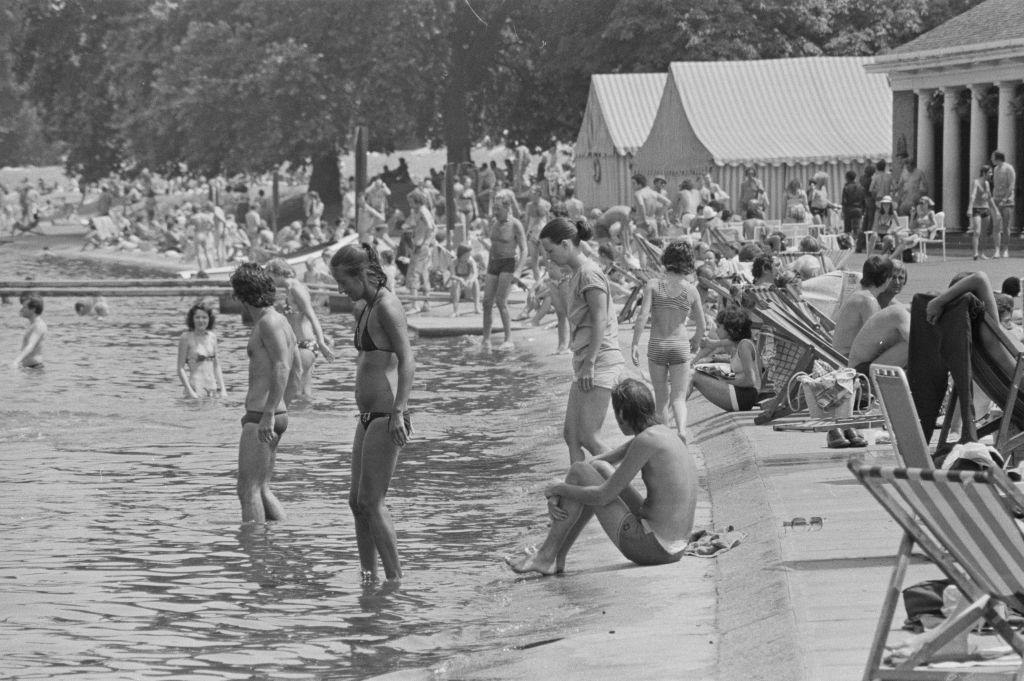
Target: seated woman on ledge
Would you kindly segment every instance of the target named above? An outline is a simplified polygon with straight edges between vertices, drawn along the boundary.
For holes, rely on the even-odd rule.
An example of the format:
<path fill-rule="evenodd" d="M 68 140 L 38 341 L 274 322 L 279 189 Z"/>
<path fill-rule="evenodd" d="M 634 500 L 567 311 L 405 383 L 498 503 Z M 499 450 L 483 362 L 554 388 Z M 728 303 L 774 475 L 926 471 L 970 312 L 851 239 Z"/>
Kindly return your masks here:
<path fill-rule="evenodd" d="M 622 433 L 636 436 L 614 450 L 585 462 L 572 463 L 564 482 L 556 482 L 545 489 L 551 523 L 549 534 L 537 553 L 527 552 L 505 559 L 515 572 L 548 575 L 564 572 L 566 556 L 585 525 L 596 514 L 605 532 L 626 558 L 639 565 L 659 565 L 678 561 L 688 541 L 695 513 L 697 475 L 695 461 L 685 445 L 673 431 L 658 422 L 653 396 L 645 385 L 633 379 L 625 379 L 617 385 L 611 395 L 613 410 Z M 640 472 L 647 491 L 646 500 L 629 483 Z"/>
<path fill-rule="evenodd" d="M 718 341 L 705 346 L 695 360 L 692 384 L 708 401 L 726 411 L 748 411 L 756 405 L 761 387 L 761 368 L 755 345 L 751 338 L 751 321 L 746 309 L 731 304 L 716 315 Z M 730 357 L 728 369 L 714 365 L 700 364 L 701 359 L 720 353 L 728 353 Z"/>

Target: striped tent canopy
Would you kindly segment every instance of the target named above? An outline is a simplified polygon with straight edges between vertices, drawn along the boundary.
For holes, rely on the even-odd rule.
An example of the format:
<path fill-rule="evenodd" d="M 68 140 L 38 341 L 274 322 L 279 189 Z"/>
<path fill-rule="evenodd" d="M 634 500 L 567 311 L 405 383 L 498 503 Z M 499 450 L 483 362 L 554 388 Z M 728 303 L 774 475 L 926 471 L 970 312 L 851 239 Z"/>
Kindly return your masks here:
<path fill-rule="evenodd" d="M 888 157 L 891 149 L 892 97 L 885 74 L 867 74 L 863 68 L 872 59 L 860 57 L 809 57 L 805 58 L 723 62 L 673 62 L 670 67 L 686 117 L 696 137 L 708 151 L 717 165 L 740 165 L 845 162 Z"/>

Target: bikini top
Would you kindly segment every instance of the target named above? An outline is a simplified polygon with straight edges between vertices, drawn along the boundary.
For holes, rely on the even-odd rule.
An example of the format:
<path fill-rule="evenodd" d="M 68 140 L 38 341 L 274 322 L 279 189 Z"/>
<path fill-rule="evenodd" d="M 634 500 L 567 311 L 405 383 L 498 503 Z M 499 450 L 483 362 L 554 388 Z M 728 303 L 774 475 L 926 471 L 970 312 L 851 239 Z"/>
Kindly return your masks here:
<path fill-rule="evenodd" d="M 215 358 L 216 356 L 215 354 L 205 355 L 197 353 L 195 357 L 196 364 L 205 361 L 209 361 Z"/>
<path fill-rule="evenodd" d="M 362 351 L 373 351 L 382 350 L 390 353 L 390 350 L 381 349 L 376 346 L 368 330 L 369 312 L 376 303 L 380 295 L 380 288 L 374 297 L 363 309 L 357 321 L 357 325 L 354 336 L 354 345 L 357 350 Z"/>

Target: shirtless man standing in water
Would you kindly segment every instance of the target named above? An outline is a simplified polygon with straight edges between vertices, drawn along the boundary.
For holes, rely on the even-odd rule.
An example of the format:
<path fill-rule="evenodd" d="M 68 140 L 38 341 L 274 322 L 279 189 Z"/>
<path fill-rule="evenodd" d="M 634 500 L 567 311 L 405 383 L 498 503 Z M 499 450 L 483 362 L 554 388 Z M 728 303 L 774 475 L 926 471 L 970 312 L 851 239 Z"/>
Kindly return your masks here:
<path fill-rule="evenodd" d="M 493 308 L 496 304 L 503 324 L 504 340 L 499 349 L 507 349 L 511 347 L 511 323 L 507 300 L 511 283 L 520 273 L 524 265 L 527 252 L 527 237 L 522 223 L 511 215 L 512 203 L 505 195 L 500 193 L 495 198 L 494 209 L 495 215 L 489 227 L 490 250 L 487 271 L 484 284 L 483 305 L 483 336 L 480 349 L 487 351 L 491 346 L 490 336 L 493 316 Z"/>
<path fill-rule="evenodd" d="M 242 419 L 242 433 L 240 438 L 237 491 L 241 504 L 243 522 L 260 522 L 285 519 L 284 511 L 269 486 L 273 473 L 277 446 L 288 425 L 287 412 L 284 394 L 293 370 L 301 366 L 295 335 L 286 318 L 274 309 L 275 289 L 273 279 L 259 264 L 246 263 L 239 266 L 230 279 L 235 296 L 253 320 L 253 327 L 247 346 L 249 360 L 249 386 L 245 401 L 246 412 Z"/>

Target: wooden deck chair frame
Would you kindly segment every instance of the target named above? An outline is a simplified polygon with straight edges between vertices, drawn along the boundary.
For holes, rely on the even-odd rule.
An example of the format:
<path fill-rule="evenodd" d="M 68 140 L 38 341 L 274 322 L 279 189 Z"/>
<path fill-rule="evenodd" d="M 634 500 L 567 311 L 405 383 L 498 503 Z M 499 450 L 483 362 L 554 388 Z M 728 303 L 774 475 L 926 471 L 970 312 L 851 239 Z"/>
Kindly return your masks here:
<path fill-rule="evenodd" d="M 1024 639 L 994 606 L 999 602 L 1024 609 L 1024 539 L 1015 517 L 1024 507 L 1024 498 L 1001 470 L 973 471 L 945 471 L 929 469 L 865 466 L 861 456 L 854 456 L 847 467 L 904 530 L 869 653 L 862 681 L 945 680 L 996 678 L 1024 681 L 1024 663 L 1014 671 L 995 670 L 986 674 L 983 668 L 915 669 L 931 661 L 936 653 L 983 618 L 1014 651 L 1024 656 Z M 890 631 L 913 546 L 918 546 L 962 592 L 970 605 L 932 632 L 933 636 L 914 655 L 894 667 L 882 668 L 884 647 Z"/>
<path fill-rule="evenodd" d="M 871 379 L 875 387 L 875 394 L 880 404 L 897 458 L 905 466 L 917 468 L 934 468 L 928 443 L 925 439 L 906 375 L 901 367 L 873 364 L 870 369 Z"/>
<path fill-rule="evenodd" d="M 1024 352 L 1020 352 L 1001 326 L 992 318 L 985 314 L 979 316 L 977 323 L 985 325 L 986 329 L 1013 358 L 1015 362 L 1013 373 L 1007 376 L 1008 382 L 1005 392 L 983 380 L 974 382 L 985 391 L 988 397 L 1001 407 L 1003 416 L 997 420 L 978 430 L 978 435 L 983 436 L 996 430 L 995 445 L 1000 452 L 1008 453 L 1024 445 L 1024 403 L 1019 394 L 1024 383 Z M 944 442 L 952 426 L 952 417 L 957 405 L 957 398 L 955 390 L 947 410 L 940 433 L 940 442 Z M 1008 430 L 1016 419 L 1022 431 L 1011 437 Z M 978 365 L 974 358 L 978 352 L 975 348 L 972 352 L 972 365 Z M 1011 460 L 1007 457 L 1008 465 Z"/>

